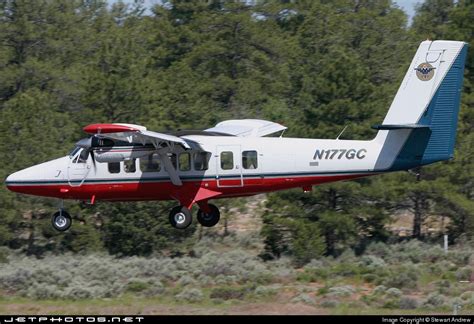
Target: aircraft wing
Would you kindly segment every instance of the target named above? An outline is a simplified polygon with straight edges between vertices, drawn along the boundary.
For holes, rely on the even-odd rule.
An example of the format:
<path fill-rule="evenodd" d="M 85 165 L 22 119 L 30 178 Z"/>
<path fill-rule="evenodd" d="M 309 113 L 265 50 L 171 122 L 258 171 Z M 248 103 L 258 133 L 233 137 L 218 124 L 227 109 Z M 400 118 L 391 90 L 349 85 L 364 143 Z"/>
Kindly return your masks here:
<path fill-rule="evenodd" d="M 189 149 L 191 148 L 188 143 L 181 138 L 174 136 L 151 131 L 148 131 L 144 126 L 129 124 L 93 124 L 86 126 L 83 130 L 88 133 L 115 140 L 124 141 L 130 143 L 135 143 L 144 145 L 150 143 L 155 146 L 160 157 L 163 162 L 165 170 L 167 171 L 173 184 L 177 186 L 182 186 L 182 182 L 176 170 L 169 159 L 165 150 L 169 148 L 173 149 L 174 145 L 179 145 L 185 149 Z"/>
<path fill-rule="evenodd" d="M 277 132 L 282 131 L 287 129 L 287 127 L 277 123 L 269 121 L 256 119 L 242 119 L 238 120 L 229 120 L 218 123 L 216 126 L 205 130 L 211 132 L 215 132 L 227 134 L 242 137 L 260 137 L 272 134 Z"/>
<path fill-rule="evenodd" d="M 92 124 L 84 127 L 84 131 L 90 134 L 95 134 L 107 138 L 123 141 L 130 143 L 147 144 L 151 143 L 158 148 L 168 145 L 169 146 L 176 144 L 180 145 L 187 150 L 191 148 L 187 142 L 181 138 L 176 136 L 150 131 L 147 130 L 144 126 L 129 124 L 123 124 L 115 123 L 113 124 Z"/>

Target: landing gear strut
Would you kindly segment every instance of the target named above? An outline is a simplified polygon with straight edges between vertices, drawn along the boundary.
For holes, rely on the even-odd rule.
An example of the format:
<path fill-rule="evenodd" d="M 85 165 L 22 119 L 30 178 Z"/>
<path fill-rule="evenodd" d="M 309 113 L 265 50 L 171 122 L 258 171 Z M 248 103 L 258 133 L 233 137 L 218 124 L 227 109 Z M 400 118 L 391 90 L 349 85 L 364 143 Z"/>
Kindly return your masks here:
<path fill-rule="evenodd" d="M 216 225 L 219 221 L 220 217 L 220 213 L 218 208 L 214 205 L 212 204 L 208 204 L 208 208 L 206 208 L 210 211 L 206 212 L 204 211 L 200 208 L 197 213 L 197 219 L 200 224 L 205 227 L 212 227 Z"/>
<path fill-rule="evenodd" d="M 72 223 L 72 221 L 71 217 L 65 210 L 61 209 L 52 215 L 52 227 L 58 231 L 63 232 L 69 229 Z"/>
<path fill-rule="evenodd" d="M 183 206 L 178 206 L 174 208 L 170 211 L 169 217 L 169 221 L 173 227 L 177 228 L 178 229 L 184 229 L 188 227 L 192 222 L 192 215 L 189 209 Z"/>

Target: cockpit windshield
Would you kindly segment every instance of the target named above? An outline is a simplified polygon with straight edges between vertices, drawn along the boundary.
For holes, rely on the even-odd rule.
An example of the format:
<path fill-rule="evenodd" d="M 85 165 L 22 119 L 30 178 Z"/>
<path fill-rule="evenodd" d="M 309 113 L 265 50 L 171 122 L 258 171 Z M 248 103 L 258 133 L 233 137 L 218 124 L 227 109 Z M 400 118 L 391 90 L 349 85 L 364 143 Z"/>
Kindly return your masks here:
<path fill-rule="evenodd" d="M 73 161 L 73 163 L 84 163 L 86 162 L 88 158 L 89 152 L 87 149 L 82 148 L 78 146 L 76 146 L 71 152 L 69 155 L 70 160 L 71 159 L 75 159 Z M 81 151 L 80 153 L 79 155 L 79 151 Z"/>
<path fill-rule="evenodd" d="M 73 148 L 69 154 L 69 158 L 71 158 L 72 159 L 81 148 L 77 146 Z"/>

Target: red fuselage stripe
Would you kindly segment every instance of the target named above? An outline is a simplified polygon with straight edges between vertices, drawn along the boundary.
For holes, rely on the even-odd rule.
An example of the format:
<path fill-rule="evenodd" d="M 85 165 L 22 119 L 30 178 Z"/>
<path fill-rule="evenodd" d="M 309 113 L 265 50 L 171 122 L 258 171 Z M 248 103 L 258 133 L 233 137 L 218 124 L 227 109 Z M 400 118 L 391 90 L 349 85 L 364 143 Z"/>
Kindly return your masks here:
<path fill-rule="evenodd" d="M 187 181 L 183 182 L 183 186 L 175 186 L 170 181 L 152 182 L 123 182 L 85 183 L 80 186 L 74 187 L 64 183 L 59 184 L 7 185 L 9 190 L 26 194 L 67 199 L 90 200 L 92 196 L 95 196 L 95 200 L 110 200 L 119 201 L 142 200 L 172 200 L 176 193 L 184 192 L 191 195 L 202 187 L 206 189 L 217 191 L 223 193 L 218 198 L 245 196 L 261 193 L 298 187 L 305 187 L 324 183 L 358 178 L 374 174 L 375 173 L 365 174 L 324 175 L 297 177 L 259 178 L 244 178 L 242 182 L 240 178 L 234 179 L 220 179 L 218 184 L 217 179 L 205 179 L 194 181 Z"/>

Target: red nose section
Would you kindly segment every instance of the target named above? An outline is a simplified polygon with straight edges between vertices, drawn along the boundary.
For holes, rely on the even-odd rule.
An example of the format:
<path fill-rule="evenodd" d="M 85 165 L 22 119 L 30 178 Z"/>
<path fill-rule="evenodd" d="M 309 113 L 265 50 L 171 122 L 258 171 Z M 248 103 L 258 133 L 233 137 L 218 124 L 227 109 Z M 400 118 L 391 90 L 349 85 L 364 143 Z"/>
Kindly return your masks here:
<path fill-rule="evenodd" d="M 83 130 L 87 133 L 91 134 L 106 133 L 128 132 L 134 132 L 139 131 L 139 129 L 129 126 L 117 124 L 92 124 L 83 128 Z"/>

